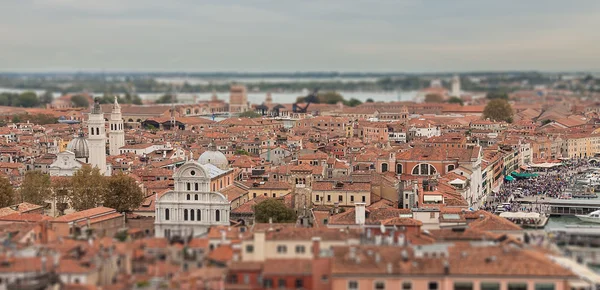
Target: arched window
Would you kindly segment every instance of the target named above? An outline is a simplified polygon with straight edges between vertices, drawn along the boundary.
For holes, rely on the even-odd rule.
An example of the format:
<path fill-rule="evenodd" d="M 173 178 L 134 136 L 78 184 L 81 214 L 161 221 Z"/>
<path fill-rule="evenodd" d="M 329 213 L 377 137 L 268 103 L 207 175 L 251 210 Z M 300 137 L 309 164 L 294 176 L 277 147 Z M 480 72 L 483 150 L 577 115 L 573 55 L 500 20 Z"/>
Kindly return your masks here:
<path fill-rule="evenodd" d="M 195 199 L 197 202 L 198 198 L 198 194 L 195 194 Z"/>
<path fill-rule="evenodd" d="M 190 220 L 193 221 L 195 220 L 195 212 L 192 208 L 192 210 L 190 210 Z"/>
<path fill-rule="evenodd" d="M 195 183 L 195 191 L 198 191 L 199 190 L 198 183 Z"/>
<path fill-rule="evenodd" d="M 186 209 L 184 209 L 184 221 L 187 221 L 188 219 L 188 210 Z"/>
<path fill-rule="evenodd" d="M 383 172 L 387 172 L 388 170 L 388 164 L 386 163 L 382 163 L 381 167 L 381 171 Z"/>
<path fill-rule="evenodd" d="M 186 183 L 187 189 L 189 192 L 191 189 L 191 183 Z"/>
<path fill-rule="evenodd" d="M 215 221 L 218 222 L 220 221 L 220 210 L 216 210 L 215 213 Z"/>
<path fill-rule="evenodd" d="M 437 173 L 435 167 L 430 164 L 426 163 L 419 163 L 421 164 L 417 164 L 412 170 L 412 174 L 415 175 L 433 175 Z"/>
<path fill-rule="evenodd" d="M 99 128 L 96 128 L 96 135 L 100 135 L 100 131 Z"/>
<path fill-rule="evenodd" d="M 396 167 L 396 173 L 398 174 L 402 174 L 403 172 L 403 168 L 402 164 L 397 164 Z"/>
<path fill-rule="evenodd" d="M 197 209 L 197 220 L 200 221 L 202 220 L 201 215 L 202 217 L 201 213 L 201 210 L 199 209 Z"/>
<path fill-rule="evenodd" d="M 451 164 L 452 165 L 448 165 L 447 168 L 447 172 L 449 172 L 455 169 L 455 165 Z"/>
<path fill-rule="evenodd" d="M 187 200 L 191 200 L 191 195 L 189 194 L 187 194 L 186 198 Z"/>
<path fill-rule="evenodd" d="M 170 212 L 168 208 L 166 209 L 165 210 L 165 220 L 169 220 L 170 218 Z"/>

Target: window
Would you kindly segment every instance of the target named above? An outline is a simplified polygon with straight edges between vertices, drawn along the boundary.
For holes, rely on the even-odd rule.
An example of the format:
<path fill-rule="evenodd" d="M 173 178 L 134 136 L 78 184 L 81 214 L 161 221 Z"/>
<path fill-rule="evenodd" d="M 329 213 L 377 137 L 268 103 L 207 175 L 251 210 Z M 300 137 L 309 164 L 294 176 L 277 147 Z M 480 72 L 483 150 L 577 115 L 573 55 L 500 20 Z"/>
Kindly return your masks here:
<path fill-rule="evenodd" d="M 216 210 L 215 213 L 215 221 L 219 222 L 220 220 L 220 210 Z"/>
<path fill-rule="evenodd" d="M 187 194 L 186 198 L 187 200 L 191 200 L 191 195 L 189 194 Z M 188 185 L 189 185 L 189 184 L 188 183 Z"/>
<path fill-rule="evenodd" d="M 412 173 L 414 175 L 433 175 L 437 173 L 437 172 L 434 166 L 431 165 L 426 163 L 422 163 L 417 165 L 413 168 Z"/>
<path fill-rule="evenodd" d="M 402 164 L 397 164 L 396 167 L 396 174 L 402 174 L 402 170 L 403 168 Z"/>
<path fill-rule="evenodd" d="M 328 280 L 328 276 L 326 275 L 322 275 L 321 279 L 323 283 L 324 282 L 327 282 Z"/>
<path fill-rule="evenodd" d="M 169 209 L 165 209 L 165 220 L 169 220 L 170 218 L 170 213 Z"/>
<path fill-rule="evenodd" d="M 343 201 L 343 196 L 341 195 L 338 196 L 338 201 L 341 202 Z"/>
<path fill-rule="evenodd" d="M 253 245 L 246 245 L 246 252 L 249 253 L 253 253 L 254 249 Z"/>
<path fill-rule="evenodd" d="M 296 289 L 300 289 L 303 288 L 303 280 L 301 279 L 296 279 L 295 281 L 295 285 Z"/>
<path fill-rule="evenodd" d="M 535 290 L 553 290 L 555 289 L 555 285 L 552 283 L 537 283 L 539 284 L 535 284 Z"/>
<path fill-rule="evenodd" d="M 191 191 L 191 183 L 186 183 L 187 191 Z"/>
<path fill-rule="evenodd" d="M 354 202 L 354 195 L 351 195 L 350 197 L 350 201 L 353 202 Z"/>
<path fill-rule="evenodd" d="M 201 221 L 201 210 L 199 209 L 197 209 L 197 220 L 200 221 Z"/>
<path fill-rule="evenodd" d="M 473 283 L 471 282 L 455 282 L 454 285 L 454 290 L 473 290 Z"/>
<path fill-rule="evenodd" d="M 253 198 L 256 198 L 257 194 L 255 193 L 253 193 Z"/>
<path fill-rule="evenodd" d="M 270 279 L 265 279 L 263 282 L 264 288 L 273 288 L 273 281 Z"/>
<path fill-rule="evenodd" d="M 438 282 L 429 282 L 428 286 L 428 290 L 438 290 Z"/>
<path fill-rule="evenodd" d="M 362 201 L 363 203 L 366 202 L 366 196 L 363 195 L 362 197 Z"/>
<path fill-rule="evenodd" d="M 278 245 L 277 248 L 277 253 L 282 254 L 288 253 L 287 252 L 287 246 L 283 245 Z"/>
<path fill-rule="evenodd" d="M 295 247 L 295 252 L 298 253 L 305 253 L 305 246 L 301 245 L 299 245 Z"/>
<path fill-rule="evenodd" d="M 527 284 L 525 283 L 508 283 L 508 290 L 527 290 Z"/>
<path fill-rule="evenodd" d="M 319 202 L 320 196 L 318 195 L 316 195 L 316 200 L 315 198 L 316 202 Z"/>
<path fill-rule="evenodd" d="M 327 195 L 327 202 L 331 202 L 331 195 Z"/>
<path fill-rule="evenodd" d="M 188 219 L 188 210 L 186 209 L 184 209 L 184 221 L 187 221 Z"/>
<path fill-rule="evenodd" d="M 377 290 L 384 290 L 385 288 L 385 282 L 381 281 L 376 281 L 374 285 L 374 289 Z"/>
<path fill-rule="evenodd" d="M 387 172 L 388 170 L 388 164 L 386 163 L 382 163 L 381 167 L 381 171 L 383 172 Z"/>
<path fill-rule="evenodd" d="M 274 198 L 276 198 L 276 193 L 273 193 L 272 196 Z"/>
<path fill-rule="evenodd" d="M 195 200 L 197 201 L 199 196 L 197 195 L 199 194 L 195 194 Z M 197 185 L 197 184 L 196 183 L 196 185 Z"/>
<path fill-rule="evenodd" d="M 199 189 L 198 183 L 195 183 L 195 191 L 198 191 Z"/>
<path fill-rule="evenodd" d="M 195 220 L 195 216 L 194 212 L 196 212 L 192 209 L 191 211 L 190 209 L 190 220 L 193 221 Z"/>
<path fill-rule="evenodd" d="M 430 218 L 435 218 L 435 212 L 430 212 Z"/>
<path fill-rule="evenodd" d="M 410 282 L 403 282 L 402 285 L 402 290 L 412 290 L 412 283 Z"/>
<path fill-rule="evenodd" d="M 286 286 L 285 280 L 283 279 L 279 279 L 278 282 L 278 287 L 284 289 Z"/>
<path fill-rule="evenodd" d="M 348 290 L 358 290 L 359 285 L 357 281 L 349 281 L 348 284 Z"/>
<path fill-rule="evenodd" d="M 195 171 L 193 170 L 191 170 L 190 173 L 190 175 L 194 176 L 195 175 Z"/>
<path fill-rule="evenodd" d="M 448 164 L 447 171 L 449 172 L 455 169 L 455 165 L 451 165 L 453 164 L 449 165 Z"/>

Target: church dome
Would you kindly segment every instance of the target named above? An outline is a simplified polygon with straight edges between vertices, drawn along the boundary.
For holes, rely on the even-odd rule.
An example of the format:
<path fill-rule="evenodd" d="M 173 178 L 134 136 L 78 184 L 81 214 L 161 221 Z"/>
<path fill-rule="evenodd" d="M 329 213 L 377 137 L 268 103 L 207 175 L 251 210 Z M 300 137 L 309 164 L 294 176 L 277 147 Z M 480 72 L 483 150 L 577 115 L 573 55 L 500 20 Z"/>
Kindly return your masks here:
<path fill-rule="evenodd" d="M 67 150 L 72 152 L 74 153 L 76 158 L 89 158 L 89 149 L 88 142 L 85 138 L 81 132 L 78 136 L 74 138 L 69 142 L 67 146 Z"/>
<path fill-rule="evenodd" d="M 211 164 L 221 169 L 226 169 L 228 166 L 228 161 L 225 155 L 216 149 L 211 143 L 208 150 L 201 154 L 201 155 L 198 160 L 199 163 L 203 165 L 210 164 Z"/>

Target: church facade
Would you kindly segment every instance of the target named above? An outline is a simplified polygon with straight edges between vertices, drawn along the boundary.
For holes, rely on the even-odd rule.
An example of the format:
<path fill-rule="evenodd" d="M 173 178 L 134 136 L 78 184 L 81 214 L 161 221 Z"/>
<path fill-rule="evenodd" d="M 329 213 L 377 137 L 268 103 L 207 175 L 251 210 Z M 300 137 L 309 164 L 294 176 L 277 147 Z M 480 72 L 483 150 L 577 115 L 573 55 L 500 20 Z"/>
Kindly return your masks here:
<path fill-rule="evenodd" d="M 203 165 L 195 161 L 191 160 L 182 165 L 174 174 L 174 190 L 157 197 L 156 203 L 155 224 L 155 233 L 156 237 L 164 238 L 198 236 L 206 233 L 211 226 L 224 225 L 229 225 L 230 204 L 227 198 L 218 192 L 210 191 L 210 185 L 211 179 L 209 170 Z"/>

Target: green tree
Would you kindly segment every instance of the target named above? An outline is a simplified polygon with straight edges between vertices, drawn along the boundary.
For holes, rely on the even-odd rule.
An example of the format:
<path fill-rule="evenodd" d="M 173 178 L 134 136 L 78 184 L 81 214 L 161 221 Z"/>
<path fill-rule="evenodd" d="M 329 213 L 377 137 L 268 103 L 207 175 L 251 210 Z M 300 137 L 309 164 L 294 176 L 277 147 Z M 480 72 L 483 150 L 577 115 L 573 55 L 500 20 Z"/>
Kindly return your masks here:
<path fill-rule="evenodd" d="M 504 99 L 494 99 L 490 101 L 485 107 L 483 113 L 483 118 L 488 119 L 495 121 L 505 121 L 509 123 L 513 122 L 513 112 L 512 108 L 508 102 Z"/>
<path fill-rule="evenodd" d="M 366 103 L 374 103 L 374 100 L 372 98 L 368 98 L 366 101 Z"/>
<path fill-rule="evenodd" d="M 68 208 L 69 197 L 72 186 L 70 178 L 66 177 L 56 177 L 52 179 L 51 178 L 52 198 L 56 204 L 56 208 L 59 216 L 64 215 L 64 211 Z"/>
<path fill-rule="evenodd" d="M 12 185 L 9 180 L 5 177 L 4 176 L 0 176 L 0 207 L 6 207 L 12 205 L 14 201 L 14 190 Z"/>
<path fill-rule="evenodd" d="M 12 122 L 15 123 L 20 123 L 22 122 L 21 115 L 13 115 L 11 119 Z"/>
<path fill-rule="evenodd" d="M 355 98 L 351 98 L 349 101 L 345 102 L 344 101 L 345 105 L 352 107 L 358 106 L 359 105 L 363 103 L 359 100 Z"/>
<path fill-rule="evenodd" d="M 342 95 L 334 91 L 327 91 L 329 92 L 318 93 L 318 98 L 320 103 L 332 104 L 336 104 L 339 102 L 344 102 L 344 99 Z"/>
<path fill-rule="evenodd" d="M 542 126 L 548 124 L 552 122 L 552 120 L 548 119 L 541 121 Z"/>
<path fill-rule="evenodd" d="M 427 103 L 442 103 L 444 100 L 442 96 L 438 94 L 427 94 L 425 97 L 424 101 Z"/>
<path fill-rule="evenodd" d="M 18 102 L 18 106 L 25 107 L 35 107 L 39 106 L 40 102 L 39 98 L 38 97 L 34 92 L 29 91 L 27 92 L 23 92 L 23 93 L 19 95 Z"/>
<path fill-rule="evenodd" d="M 487 93 L 486 98 L 490 100 L 497 99 L 509 100 L 508 99 L 508 95 L 506 92 L 500 91 L 493 91 Z"/>
<path fill-rule="evenodd" d="M 248 155 L 250 154 L 246 151 L 242 149 L 239 149 L 235 151 L 235 155 Z"/>
<path fill-rule="evenodd" d="M 104 206 L 116 209 L 119 212 L 128 212 L 140 207 L 140 206 L 144 200 L 144 196 L 142 191 L 135 179 L 122 173 L 119 173 L 108 178 L 107 177 L 106 191 L 104 197 Z"/>
<path fill-rule="evenodd" d="M 90 104 L 89 103 L 88 98 L 82 95 L 76 95 L 71 97 L 71 103 L 72 103 L 74 107 L 85 108 L 85 107 L 89 107 Z"/>
<path fill-rule="evenodd" d="M 53 95 L 51 91 L 46 91 L 40 98 L 40 103 L 46 105 L 44 104 L 48 104 L 52 103 L 53 99 L 54 99 Z"/>
<path fill-rule="evenodd" d="M 460 104 L 461 106 L 464 105 L 463 100 L 461 98 L 454 96 L 452 97 L 448 100 L 448 103 L 453 104 Z"/>
<path fill-rule="evenodd" d="M 172 95 L 170 94 L 165 94 L 156 100 L 155 103 L 160 104 L 168 104 L 172 103 Z M 177 98 L 175 98 L 174 102 L 176 103 L 178 102 Z"/>
<path fill-rule="evenodd" d="M 73 208 L 78 211 L 84 210 L 96 207 L 101 203 L 106 190 L 106 180 L 97 167 L 93 168 L 89 165 L 84 165 L 81 169 L 75 172 L 71 180 L 70 200 Z"/>
<path fill-rule="evenodd" d="M 296 214 L 293 209 L 287 208 L 284 203 L 277 199 L 271 198 L 265 200 L 254 206 L 255 220 L 258 222 L 264 223 L 269 221 L 269 218 L 272 218 L 272 221 L 276 223 L 291 223 L 296 222 L 297 219 Z"/>
<path fill-rule="evenodd" d="M 19 191 L 23 202 L 27 202 L 38 205 L 44 205 L 47 199 L 51 198 L 52 192 L 51 187 L 50 176 L 39 171 L 35 170 L 36 171 L 29 171 L 25 174 L 22 185 Z"/>
<path fill-rule="evenodd" d="M 253 111 L 246 111 L 242 113 L 241 112 L 238 116 L 240 117 L 249 118 L 257 118 L 262 117 L 262 115 Z"/>

